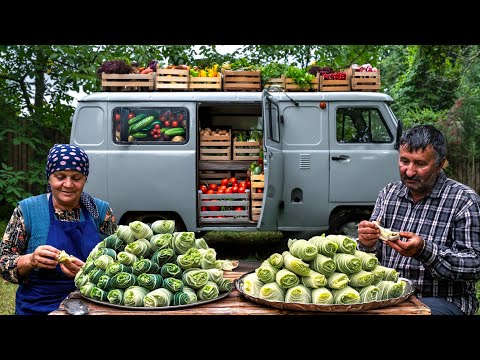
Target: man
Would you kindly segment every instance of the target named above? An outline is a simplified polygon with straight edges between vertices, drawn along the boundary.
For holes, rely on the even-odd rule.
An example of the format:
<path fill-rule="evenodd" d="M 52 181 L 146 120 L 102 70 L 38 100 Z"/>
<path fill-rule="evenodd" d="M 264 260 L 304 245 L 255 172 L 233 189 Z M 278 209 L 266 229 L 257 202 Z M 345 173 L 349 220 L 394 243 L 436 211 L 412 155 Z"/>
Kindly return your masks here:
<path fill-rule="evenodd" d="M 401 181 L 388 184 L 379 194 L 374 210 L 369 221 L 362 221 L 358 227 L 358 246 L 360 250 L 375 253 L 383 265 L 397 269 L 400 275 L 412 281 L 416 289 L 416 293 L 420 300 L 430 307 L 432 314 L 474 314 L 478 306 L 475 294 L 475 283 L 480 277 L 480 197 L 471 188 L 447 177 L 443 171 L 446 161 L 446 141 L 442 133 L 431 125 L 418 125 L 404 132 L 400 140 L 399 157 L 399 168 Z M 377 221 L 385 228 L 399 232 L 400 240 L 379 241 L 380 231 L 372 221 Z"/>

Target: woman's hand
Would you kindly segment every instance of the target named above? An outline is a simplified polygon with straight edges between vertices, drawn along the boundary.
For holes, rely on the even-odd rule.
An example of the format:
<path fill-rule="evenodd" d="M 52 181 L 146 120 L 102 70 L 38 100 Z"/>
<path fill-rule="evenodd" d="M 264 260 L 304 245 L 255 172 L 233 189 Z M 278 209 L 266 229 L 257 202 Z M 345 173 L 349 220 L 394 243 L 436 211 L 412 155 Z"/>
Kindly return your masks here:
<path fill-rule="evenodd" d="M 364 220 L 359 223 L 358 228 L 358 239 L 360 243 L 364 246 L 369 248 L 374 247 L 380 236 L 380 231 L 377 226 L 373 223 L 366 220 Z"/>
<path fill-rule="evenodd" d="M 54 269 L 58 263 L 57 256 L 60 252 L 59 250 L 52 246 L 48 245 L 42 245 L 37 247 L 31 255 L 31 264 L 32 268 Z"/>
<path fill-rule="evenodd" d="M 60 263 L 59 264 L 60 268 L 64 274 L 68 277 L 72 277 L 73 278 L 82 267 L 84 264 L 84 262 L 74 256 L 69 256 L 66 260 Z"/>

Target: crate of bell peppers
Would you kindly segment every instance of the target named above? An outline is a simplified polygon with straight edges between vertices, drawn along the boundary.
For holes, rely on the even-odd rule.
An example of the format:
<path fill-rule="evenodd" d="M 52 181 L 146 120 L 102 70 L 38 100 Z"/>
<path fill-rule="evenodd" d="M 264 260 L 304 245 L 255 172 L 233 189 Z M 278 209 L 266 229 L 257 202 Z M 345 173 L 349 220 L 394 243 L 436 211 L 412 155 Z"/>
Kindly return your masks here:
<path fill-rule="evenodd" d="M 222 88 L 222 81 L 221 74 L 218 70 L 218 63 L 204 69 L 195 66 L 189 69 L 189 90 L 205 90 L 209 91 L 213 90 L 220 91 Z"/>

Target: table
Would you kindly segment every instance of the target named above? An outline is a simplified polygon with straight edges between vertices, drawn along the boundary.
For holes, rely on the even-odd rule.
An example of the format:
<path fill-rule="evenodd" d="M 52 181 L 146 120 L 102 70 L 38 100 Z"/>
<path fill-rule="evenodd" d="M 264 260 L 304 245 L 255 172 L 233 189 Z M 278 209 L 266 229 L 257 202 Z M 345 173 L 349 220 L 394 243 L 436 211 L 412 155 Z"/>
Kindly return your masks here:
<path fill-rule="evenodd" d="M 337 315 L 341 314 L 378 315 L 430 315 L 431 313 L 428 307 L 418 300 L 416 296 L 412 295 L 403 302 L 393 306 L 361 312 L 342 313 L 297 311 L 276 309 L 258 304 L 247 299 L 235 288 L 228 296 L 220 300 L 205 304 L 182 309 L 169 310 L 133 310 L 114 307 L 87 300 L 89 311 L 88 315 L 311 315 Z M 256 265 L 255 263 L 249 264 L 240 262 L 241 265 L 234 271 L 225 271 L 224 278 L 237 279 L 247 272 L 251 271 Z M 59 308 L 48 315 L 69 315 L 61 303 Z M 69 295 L 70 298 L 83 298 L 77 290 Z"/>

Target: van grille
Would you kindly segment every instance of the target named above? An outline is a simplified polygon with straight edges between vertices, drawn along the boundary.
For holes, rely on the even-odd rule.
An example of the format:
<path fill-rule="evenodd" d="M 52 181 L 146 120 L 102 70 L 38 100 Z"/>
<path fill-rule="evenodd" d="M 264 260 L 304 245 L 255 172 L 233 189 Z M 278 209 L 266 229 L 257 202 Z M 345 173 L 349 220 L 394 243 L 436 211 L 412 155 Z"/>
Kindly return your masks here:
<path fill-rule="evenodd" d="M 300 169 L 310 169 L 311 165 L 310 154 L 300 154 Z"/>

